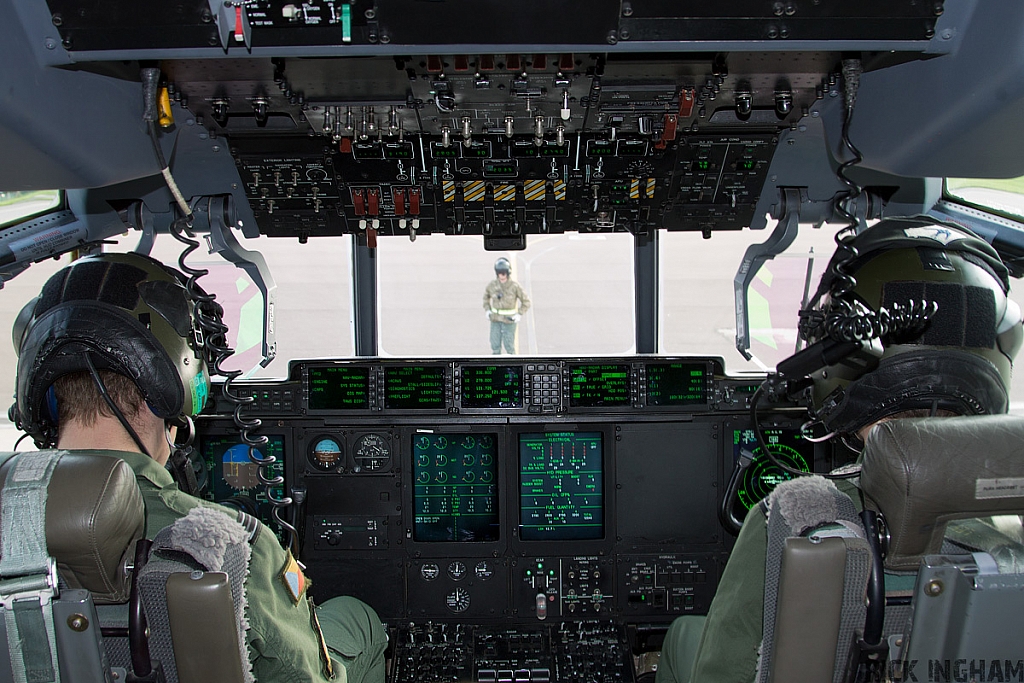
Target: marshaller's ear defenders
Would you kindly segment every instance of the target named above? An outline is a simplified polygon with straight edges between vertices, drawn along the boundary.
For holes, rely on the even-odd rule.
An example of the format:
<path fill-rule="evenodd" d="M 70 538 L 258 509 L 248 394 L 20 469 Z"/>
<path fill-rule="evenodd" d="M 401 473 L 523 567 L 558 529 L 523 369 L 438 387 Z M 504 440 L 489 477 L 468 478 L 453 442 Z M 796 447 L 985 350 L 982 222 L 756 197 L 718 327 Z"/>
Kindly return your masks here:
<path fill-rule="evenodd" d="M 109 370 L 133 379 L 155 415 L 168 420 L 182 420 L 201 411 L 209 395 L 210 383 L 203 351 L 197 347 L 193 318 L 193 306 L 184 287 L 184 276 L 147 256 L 132 253 L 92 255 L 71 264 L 49 278 L 40 295 L 20 312 L 12 334 L 18 357 L 18 374 L 12 419 L 42 447 L 50 447 L 56 443 L 56 402 L 51 389 L 55 379 L 65 374 L 88 371 L 86 353 L 98 370 Z"/>

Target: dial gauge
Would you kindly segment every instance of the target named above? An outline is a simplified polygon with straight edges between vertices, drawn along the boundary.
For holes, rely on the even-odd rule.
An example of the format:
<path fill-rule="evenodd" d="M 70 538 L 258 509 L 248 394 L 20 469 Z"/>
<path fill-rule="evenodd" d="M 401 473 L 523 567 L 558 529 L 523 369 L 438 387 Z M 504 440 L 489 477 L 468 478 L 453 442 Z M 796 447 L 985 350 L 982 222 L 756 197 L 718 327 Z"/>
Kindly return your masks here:
<path fill-rule="evenodd" d="M 313 440 L 308 456 L 309 463 L 317 470 L 327 472 L 335 471 L 343 465 L 343 448 L 340 441 L 330 436 L 325 436 Z"/>
<path fill-rule="evenodd" d="M 759 447 L 753 450 L 753 461 L 744 473 L 737 495 L 743 506 L 748 510 L 764 498 L 781 482 L 792 479 L 793 475 L 781 470 L 772 463 Z M 785 444 L 769 444 L 768 448 L 778 461 L 791 468 L 807 472 L 812 471 L 804 456 L 795 449 Z"/>
<path fill-rule="evenodd" d="M 470 606 L 470 595 L 468 590 L 460 586 L 446 595 L 446 604 L 449 610 L 455 613 L 461 613 L 466 611 Z"/>
<path fill-rule="evenodd" d="M 439 566 L 434 563 L 429 563 L 422 565 L 420 572 L 423 579 L 427 581 L 432 581 L 438 578 L 440 571 Z"/>
<path fill-rule="evenodd" d="M 384 470 L 390 462 L 391 456 L 390 446 L 386 438 L 380 434 L 372 433 L 361 436 L 355 444 L 353 458 L 355 462 L 354 472 L 374 472 Z"/>

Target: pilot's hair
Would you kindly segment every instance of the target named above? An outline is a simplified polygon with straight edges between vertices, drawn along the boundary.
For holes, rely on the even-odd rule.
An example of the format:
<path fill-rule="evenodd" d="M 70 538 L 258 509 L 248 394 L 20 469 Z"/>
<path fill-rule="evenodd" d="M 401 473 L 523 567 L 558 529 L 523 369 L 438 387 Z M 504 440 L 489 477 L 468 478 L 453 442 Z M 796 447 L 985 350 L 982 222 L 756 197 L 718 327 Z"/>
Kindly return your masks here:
<path fill-rule="evenodd" d="M 59 429 L 74 421 L 86 427 L 94 425 L 99 417 L 116 417 L 101 395 L 94 379 L 89 372 L 74 372 L 55 379 L 53 387 L 57 405 Z M 125 376 L 108 370 L 99 370 L 99 374 L 111 399 L 129 422 L 134 425 L 139 415 L 146 407 L 145 399 L 133 381 Z"/>

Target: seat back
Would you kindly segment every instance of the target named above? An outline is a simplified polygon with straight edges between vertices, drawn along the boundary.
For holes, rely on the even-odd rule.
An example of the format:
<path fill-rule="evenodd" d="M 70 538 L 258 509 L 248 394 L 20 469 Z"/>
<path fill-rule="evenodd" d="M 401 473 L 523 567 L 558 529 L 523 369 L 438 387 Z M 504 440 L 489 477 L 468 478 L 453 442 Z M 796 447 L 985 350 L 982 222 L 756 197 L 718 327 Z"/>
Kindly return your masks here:
<path fill-rule="evenodd" d="M 876 651 L 889 658 L 882 672 L 898 680 L 1005 680 L 1007 666 L 1016 680 L 1024 671 L 1019 655 L 1019 634 L 1024 627 L 1024 537 L 1020 517 L 992 517 L 1024 514 L 1024 418 L 1013 415 L 893 420 L 873 427 L 863 450 L 858 485 L 866 509 L 883 519 L 877 554 L 884 563 L 885 602 L 884 621 L 874 625 L 884 635 Z M 868 628 L 865 607 L 870 566 L 875 557 L 862 523 L 841 498 L 835 524 L 814 528 L 815 517 L 796 518 L 790 510 L 826 508 L 834 494 L 821 478 L 809 477 L 781 484 L 769 500 L 769 544 L 766 565 L 765 618 L 759 681 L 851 680 L 851 664 L 858 661 L 858 640 Z M 843 548 L 831 537 L 842 536 Z"/>
<path fill-rule="evenodd" d="M 916 660 L 919 667 L 939 667 L 934 680 L 998 680 L 1006 676 L 1005 667 L 1013 669 L 1013 680 L 1024 674 L 1019 654 L 1019 634 L 1024 627 L 1024 547 L 1020 516 L 1024 511 L 1024 418 L 1014 415 L 896 420 L 876 426 L 868 438 L 863 455 L 861 485 L 867 506 L 882 512 L 888 528 L 887 572 L 917 572 L 910 613 L 898 632 L 891 634 L 893 670 L 903 669 L 920 677 L 921 669 L 911 671 Z"/>
<path fill-rule="evenodd" d="M 180 524 L 161 532 L 150 556 L 154 561 L 146 562 L 145 550 L 136 558 L 136 544 L 144 543 L 145 513 L 143 498 L 131 468 L 119 457 L 61 451 L 45 451 L 0 455 L 0 644 L 0 679 L 0 683 L 59 680 L 65 683 L 117 683 L 129 674 L 163 676 L 172 683 L 245 682 L 241 657 L 245 646 L 231 582 L 225 572 L 204 572 L 204 566 L 216 564 L 199 552 L 206 565 L 186 554 L 189 544 L 180 542 L 182 530 L 209 536 L 212 529 Z M 110 651 L 102 634 L 96 604 L 106 613 L 117 612 L 125 627 L 115 629 L 114 640 L 127 642 L 130 630 L 141 634 L 133 652 L 125 645 Z M 162 605 L 150 625 L 150 643 L 145 643 L 145 617 L 133 618 L 130 598 L 139 606 L 135 614 L 142 615 L 139 590 L 144 575 L 151 601 Z M 245 553 L 245 562 L 228 563 L 239 579 L 237 591 L 241 594 L 248 554 L 247 531 L 222 512 L 214 514 L 239 527 L 232 532 L 244 540 L 230 557 Z M 175 563 L 167 563 L 167 553 L 175 554 Z M 116 660 L 107 651 L 119 652 Z"/>
<path fill-rule="evenodd" d="M 251 554 L 248 530 L 223 510 L 199 506 L 156 535 L 148 564 L 139 571 L 139 586 L 152 631 L 150 647 L 154 657 L 166 663 L 163 669 L 169 683 L 249 683 L 253 681 L 244 631 L 239 626 L 245 621 L 245 579 Z M 202 653 L 216 653 L 216 657 L 196 656 Z"/>
<path fill-rule="evenodd" d="M 779 485 L 768 499 L 768 542 L 766 564 L 763 638 L 757 681 L 818 682 L 839 679 L 834 672 L 842 668 L 854 629 L 864 622 L 864 594 L 870 563 L 870 552 L 852 501 L 822 476 L 801 477 Z"/>
<path fill-rule="evenodd" d="M 114 457 L 47 451 L 0 455 L 0 543 L 0 592 L 3 596 L 3 616 L 0 620 L 0 641 L 10 645 L 0 648 L 0 681 L 55 680 L 59 671 L 61 681 L 111 681 L 111 675 L 94 603 L 126 602 L 130 588 L 128 565 L 144 529 L 144 506 L 133 472 L 125 463 Z M 40 574 L 40 564 L 52 567 Z"/>

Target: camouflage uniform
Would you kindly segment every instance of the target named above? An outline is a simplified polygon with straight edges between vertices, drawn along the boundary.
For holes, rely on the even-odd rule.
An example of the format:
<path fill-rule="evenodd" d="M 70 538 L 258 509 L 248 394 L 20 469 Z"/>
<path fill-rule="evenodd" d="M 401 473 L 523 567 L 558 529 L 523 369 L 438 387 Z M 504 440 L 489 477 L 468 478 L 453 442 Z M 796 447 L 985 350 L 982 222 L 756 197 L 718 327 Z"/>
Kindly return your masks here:
<path fill-rule="evenodd" d="M 352 597 L 336 597 L 315 608 L 316 620 L 312 618 L 313 603 L 305 595 L 308 582 L 300 581 L 300 595 L 294 596 L 284 580 L 283 572 L 290 569 L 300 572 L 289 552 L 283 548 L 269 529 L 264 526 L 253 544 L 249 575 L 246 581 L 248 630 L 246 635 L 256 681 L 332 681 L 339 683 L 383 683 L 385 670 L 383 653 L 387 643 L 385 630 L 373 609 Z M 146 514 L 146 537 L 151 538 L 161 529 L 187 514 L 192 508 L 201 505 L 225 510 L 234 517 L 234 512 L 183 493 L 175 485 L 168 471 L 146 455 L 128 452 L 95 451 L 122 459 L 133 469 L 144 499 Z M 325 648 L 318 641 L 317 626 L 321 627 Z"/>
<path fill-rule="evenodd" d="M 488 284 L 484 292 L 483 305 L 488 312 L 491 323 L 490 342 L 493 354 L 501 354 L 502 345 L 507 353 L 514 354 L 516 322 L 512 317 L 517 314 L 522 315 L 527 311 L 530 305 L 530 300 L 519 284 L 509 278 L 503 283 L 496 278 Z"/>

